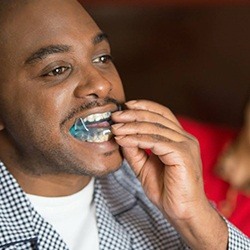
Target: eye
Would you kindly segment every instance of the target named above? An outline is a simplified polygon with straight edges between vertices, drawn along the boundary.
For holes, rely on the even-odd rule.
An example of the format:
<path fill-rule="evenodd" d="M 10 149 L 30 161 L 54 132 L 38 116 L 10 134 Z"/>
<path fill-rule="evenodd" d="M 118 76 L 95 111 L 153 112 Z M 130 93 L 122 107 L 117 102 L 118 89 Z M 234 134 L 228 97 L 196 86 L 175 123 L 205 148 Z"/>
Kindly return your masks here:
<path fill-rule="evenodd" d="M 42 76 L 56 76 L 61 75 L 63 74 L 71 68 L 70 66 L 61 66 L 54 68 L 54 69 L 47 73 Z"/>
<path fill-rule="evenodd" d="M 100 56 L 96 58 L 93 59 L 93 63 L 99 63 L 106 64 L 113 61 L 112 56 L 110 55 L 104 55 Z"/>

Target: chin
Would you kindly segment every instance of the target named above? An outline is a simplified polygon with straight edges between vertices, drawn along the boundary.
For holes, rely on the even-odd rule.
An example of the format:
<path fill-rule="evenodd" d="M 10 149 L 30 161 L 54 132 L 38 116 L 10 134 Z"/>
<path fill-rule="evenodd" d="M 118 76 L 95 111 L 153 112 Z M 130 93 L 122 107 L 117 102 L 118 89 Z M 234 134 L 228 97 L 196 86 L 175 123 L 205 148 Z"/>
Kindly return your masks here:
<path fill-rule="evenodd" d="M 119 153 L 119 155 L 115 157 L 111 157 L 111 159 L 106 159 L 103 161 L 98 165 L 93 166 L 93 170 L 92 171 L 90 170 L 93 174 L 93 176 L 99 177 L 104 176 L 108 174 L 116 171 L 121 167 L 123 160 L 122 156 Z"/>

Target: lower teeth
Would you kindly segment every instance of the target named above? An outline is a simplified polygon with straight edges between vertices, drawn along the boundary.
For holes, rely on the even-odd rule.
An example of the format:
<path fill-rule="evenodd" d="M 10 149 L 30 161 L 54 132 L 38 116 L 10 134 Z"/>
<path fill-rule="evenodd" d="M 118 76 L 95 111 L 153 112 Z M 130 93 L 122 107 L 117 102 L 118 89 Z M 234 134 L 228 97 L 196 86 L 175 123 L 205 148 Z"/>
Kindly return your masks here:
<path fill-rule="evenodd" d="M 70 130 L 71 135 L 72 135 L 77 139 L 81 141 L 90 142 L 103 142 L 107 141 L 111 139 L 113 135 L 112 134 L 110 128 L 90 128 L 86 129 L 86 127 L 78 128 L 75 126 L 73 126 Z"/>

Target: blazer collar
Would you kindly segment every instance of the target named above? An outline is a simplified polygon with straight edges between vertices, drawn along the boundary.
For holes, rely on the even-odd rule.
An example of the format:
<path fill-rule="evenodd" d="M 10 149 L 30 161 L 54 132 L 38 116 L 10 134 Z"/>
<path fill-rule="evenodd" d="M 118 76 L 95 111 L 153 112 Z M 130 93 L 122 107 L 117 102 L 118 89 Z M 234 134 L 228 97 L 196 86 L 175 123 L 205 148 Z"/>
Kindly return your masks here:
<path fill-rule="evenodd" d="M 0 162 L 0 203 L 1 201 L 0 210 L 0 223 L 1 227 L 0 234 L 0 246 L 5 246 L 17 243 L 18 242 L 36 240 L 37 236 L 34 229 L 32 220 L 32 216 L 33 212 L 28 199 L 16 181 L 3 164 L 4 163 Z"/>
<path fill-rule="evenodd" d="M 129 179 L 124 178 L 124 173 L 128 170 L 125 162 L 123 165 L 121 169 L 114 173 L 109 175 L 104 178 L 96 179 L 95 186 L 95 191 L 94 198 L 96 207 L 96 211 L 98 231 L 100 244 L 100 250 L 109 249 L 116 249 L 118 245 L 120 250 L 121 249 L 127 250 L 131 249 L 132 243 L 130 235 L 115 218 L 127 212 L 135 206 L 137 202 L 136 195 L 136 188 L 133 187 L 137 186 L 129 183 Z"/>
<path fill-rule="evenodd" d="M 133 208 L 136 204 L 136 183 L 132 183 L 129 179 L 124 179 L 124 174 L 129 175 L 131 174 L 125 162 L 122 167 L 122 168 L 115 173 L 111 174 L 104 178 L 96 179 L 94 197 L 96 208 L 97 223 L 99 238 L 100 250 L 109 249 L 114 249 L 119 245 L 122 249 L 127 250 L 131 249 L 131 238 L 128 232 L 116 221 L 116 217 L 124 213 Z M 0 223 L 1 227 L 0 234 L 0 247 L 7 246 L 20 242 L 31 241 L 37 241 L 37 236 L 33 220 L 35 212 L 28 199 L 15 179 L 9 172 L 0 160 Z"/>

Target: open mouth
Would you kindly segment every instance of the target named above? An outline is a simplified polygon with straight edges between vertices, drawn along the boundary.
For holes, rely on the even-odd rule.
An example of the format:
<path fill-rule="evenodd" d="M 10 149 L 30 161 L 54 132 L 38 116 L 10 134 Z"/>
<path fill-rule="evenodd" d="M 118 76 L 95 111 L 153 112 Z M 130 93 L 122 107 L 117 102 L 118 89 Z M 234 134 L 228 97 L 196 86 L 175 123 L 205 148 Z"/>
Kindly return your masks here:
<path fill-rule="evenodd" d="M 111 139 L 113 136 L 111 132 L 111 127 L 112 123 L 111 116 L 111 112 L 103 112 L 105 113 L 100 113 L 92 114 L 84 118 L 77 118 L 72 126 L 69 131 L 72 136 L 81 141 L 98 143 L 105 142 Z"/>

